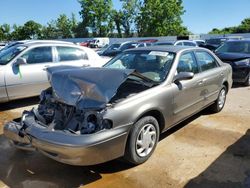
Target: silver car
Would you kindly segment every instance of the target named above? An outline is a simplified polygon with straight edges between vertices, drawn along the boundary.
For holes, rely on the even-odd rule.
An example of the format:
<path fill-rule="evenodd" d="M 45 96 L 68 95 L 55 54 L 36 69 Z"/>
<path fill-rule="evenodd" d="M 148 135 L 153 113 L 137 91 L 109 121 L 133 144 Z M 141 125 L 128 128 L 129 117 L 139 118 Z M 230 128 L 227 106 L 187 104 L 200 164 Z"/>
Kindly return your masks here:
<path fill-rule="evenodd" d="M 46 89 L 49 85 L 47 77 L 46 68 L 51 66 L 68 65 L 81 67 L 84 66 L 90 66 L 99 67 L 106 63 L 107 59 L 102 58 L 92 50 L 84 47 L 77 46 L 72 43 L 59 41 L 21 41 L 14 44 L 6 49 L 0 53 L 0 102 L 5 102 L 16 99 L 28 97 L 35 96 L 40 94 L 42 90 Z"/>
<path fill-rule="evenodd" d="M 155 46 L 147 48 L 138 48 L 126 51 L 112 59 L 102 68 L 81 68 L 63 67 L 59 68 L 55 67 L 49 68 L 48 71 L 51 87 L 41 93 L 39 107 L 24 112 L 21 119 L 7 123 L 4 128 L 4 133 L 16 147 L 21 149 L 36 150 L 53 159 L 65 163 L 75 165 L 91 165 L 105 162 L 122 156 L 128 161 L 134 164 L 140 164 L 146 161 L 152 154 L 156 147 L 160 134 L 196 113 L 207 107 L 217 113 L 223 109 L 226 99 L 226 95 L 232 84 L 232 70 L 230 66 L 220 61 L 213 53 L 206 49 L 189 47 L 165 47 Z"/>

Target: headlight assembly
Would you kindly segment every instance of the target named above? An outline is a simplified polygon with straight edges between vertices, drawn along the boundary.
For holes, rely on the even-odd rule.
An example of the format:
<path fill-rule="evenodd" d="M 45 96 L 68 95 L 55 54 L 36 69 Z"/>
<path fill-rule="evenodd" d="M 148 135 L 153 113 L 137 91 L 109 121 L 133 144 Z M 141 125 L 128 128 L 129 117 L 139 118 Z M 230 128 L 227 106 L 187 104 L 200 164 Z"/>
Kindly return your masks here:
<path fill-rule="evenodd" d="M 241 66 L 250 66 L 250 59 L 246 59 L 242 60 L 234 62 L 236 64 L 234 65 Z"/>

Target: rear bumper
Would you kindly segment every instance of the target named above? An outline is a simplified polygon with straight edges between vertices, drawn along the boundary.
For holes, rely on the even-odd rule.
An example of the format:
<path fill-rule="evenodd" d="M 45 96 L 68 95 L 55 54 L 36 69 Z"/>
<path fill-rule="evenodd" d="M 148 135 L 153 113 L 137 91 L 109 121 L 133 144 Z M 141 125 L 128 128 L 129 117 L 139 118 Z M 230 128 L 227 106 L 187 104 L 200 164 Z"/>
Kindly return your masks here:
<path fill-rule="evenodd" d="M 64 132 L 65 131 L 49 131 L 47 128 L 43 127 L 34 121 L 29 121 L 30 125 L 26 128 L 24 133 L 20 134 L 20 130 L 22 127 L 20 123 L 12 121 L 6 124 L 4 128 L 4 133 L 6 137 L 10 139 L 15 146 L 21 149 L 32 150 L 36 150 L 49 157 L 57 161 L 68 164 L 75 165 L 92 165 L 101 163 L 112 160 L 124 155 L 125 148 L 127 137 L 128 132 L 130 125 L 120 126 L 117 128 L 106 130 L 101 131 L 93 134 L 85 135 L 76 135 Z"/>

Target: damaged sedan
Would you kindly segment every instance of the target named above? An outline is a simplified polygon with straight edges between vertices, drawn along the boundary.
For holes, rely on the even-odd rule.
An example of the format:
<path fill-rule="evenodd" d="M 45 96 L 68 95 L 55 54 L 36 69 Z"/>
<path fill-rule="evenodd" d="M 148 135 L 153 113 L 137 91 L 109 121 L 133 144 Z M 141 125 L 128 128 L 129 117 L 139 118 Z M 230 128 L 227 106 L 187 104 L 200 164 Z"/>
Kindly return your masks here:
<path fill-rule="evenodd" d="M 24 111 L 21 118 L 7 123 L 4 128 L 4 135 L 18 148 L 28 150 L 35 150 L 57 161 L 73 165 L 92 165 L 123 157 L 129 162 L 137 165 L 143 163 L 151 156 L 155 149 L 161 133 L 165 131 L 196 113 L 207 107 L 217 113 L 223 109 L 226 99 L 226 95 L 232 84 L 232 70 L 230 65 L 222 63 L 210 50 L 194 47 L 154 46 L 147 48 L 139 48 L 126 51 L 112 59 L 102 68 L 51 67 L 47 70 L 51 87 L 41 93 L 39 106 L 29 111 Z"/>

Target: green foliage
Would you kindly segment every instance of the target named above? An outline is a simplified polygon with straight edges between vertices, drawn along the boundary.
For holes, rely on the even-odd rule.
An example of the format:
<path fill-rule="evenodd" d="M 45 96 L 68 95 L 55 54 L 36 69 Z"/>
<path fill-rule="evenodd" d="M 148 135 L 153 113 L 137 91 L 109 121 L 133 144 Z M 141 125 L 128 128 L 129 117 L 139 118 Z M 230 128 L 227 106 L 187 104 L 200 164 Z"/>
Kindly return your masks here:
<path fill-rule="evenodd" d="M 233 27 L 227 27 L 220 30 L 221 29 L 214 28 L 211 32 L 210 30 L 209 34 L 225 34 L 240 33 L 250 33 L 250 18 L 247 18 L 243 20 L 240 25 Z"/>
<path fill-rule="evenodd" d="M 34 20 L 29 20 L 31 21 L 28 21 L 22 26 L 13 25 L 13 30 L 14 30 L 6 40 L 16 40 L 33 39 L 37 39 L 41 37 L 42 33 L 42 25 L 33 21 Z"/>
<path fill-rule="evenodd" d="M 82 9 L 80 12 L 81 18 L 82 16 L 82 23 L 84 28 L 88 28 L 88 32 L 92 32 L 93 36 L 97 36 L 101 37 L 106 36 L 109 30 L 108 26 L 109 24 L 109 20 L 111 17 L 112 5 L 112 1 L 110 0 L 77 0 L 80 4 Z"/>
<path fill-rule="evenodd" d="M 79 23 L 73 13 L 70 18 L 63 14 L 59 15 L 57 19 L 49 21 L 46 25 L 43 26 L 31 20 L 20 26 L 15 25 L 11 26 L 7 24 L 0 25 L 0 40 L 12 40 L 35 39 L 48 39 L 69 38 L 98 37 L 130 37 L 134 35 L 145 36 L 157 36 L 180 35 L 188 35 L 189 33 L 186 27 L 182 27 L 181 15 L 185 12 L 182 4 L 182 0 L 121 0 L 122 6 L 120 10 L 113 9 L 112 0 L 77 0 L 81 6 L 81 10 L 79 13 L 82 19 Z M 249 31 L 249 20 L 245 20 L 237 31 Z M 212 32 L 222 32 L 219 30 L 215 30 Z"/>
<path fill-rule="evenodd" d="M 141 6 L 138 0 L 121 0 L 122 4 L 121 16 L 121 23 L 124 29 L 125 38 L 126 37 L 131 37 L 131 32 L 132 26 L 135 26 L 135 22 L 136 18 L 137 17 L 140 10 L 140 6 Z"/>
<path fill-rule="evenodd" d="M 185 35 L 187 31 L 187 29 L 186 28 L 182 26 L 182 21 L 181 17 L 184 13 L 184 9 L 182 5 L 182 0 L 145 0 L 143 5 L 140 10 L 140 12 L 137 18 L 137 27 L 139 36 L 157 36 L 180 35 Z"/>
<path fill-rule="evenodd" d="M 70 20 L 65 14 L 61 14 L 63 15 L 60 15 L 56 22 L 56 25 L 59 36 L 59 38 L 69 38 L 73 37 L 72 28 L 73 28 L 73 24 L 72 20 Z"/>

